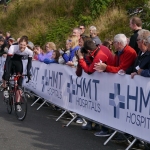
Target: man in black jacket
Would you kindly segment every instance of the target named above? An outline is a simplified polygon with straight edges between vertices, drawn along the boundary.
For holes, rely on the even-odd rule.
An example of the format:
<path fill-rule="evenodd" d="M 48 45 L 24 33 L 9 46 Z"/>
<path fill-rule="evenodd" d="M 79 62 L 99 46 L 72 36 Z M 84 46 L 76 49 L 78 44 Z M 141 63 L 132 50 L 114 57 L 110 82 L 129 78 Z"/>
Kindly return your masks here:
<path fill-rule="evenodd" d="M 134 33 L 130 38 L 129 46 L 131 46 L 136 52 L 138 54 L 140 50 L 138 47 L 137 43 L 137 39 L 138 33 L 137 32 L 142 29 L 142 22 L 140 18 L 138 17 L 132 17 L 130 20 L 130 27 L 133 31 Z"/>

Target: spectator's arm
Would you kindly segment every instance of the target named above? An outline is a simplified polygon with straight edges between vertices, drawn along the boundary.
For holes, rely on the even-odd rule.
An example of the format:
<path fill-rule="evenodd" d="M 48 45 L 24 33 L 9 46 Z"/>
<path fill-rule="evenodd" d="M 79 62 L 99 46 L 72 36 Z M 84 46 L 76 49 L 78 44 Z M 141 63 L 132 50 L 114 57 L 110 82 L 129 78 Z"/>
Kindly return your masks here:
<path fill-rule="evenodd" d="M 69 61 L 69 56 L 65 53 L 63 54 L 62 55 L 62 56 L 66 63 Z"/>
<path fill-rule="evenodd" d="M 46 57 L 42 54 L 38 54 L 38 60 L 42 62 L 43 62 L 43 61 L 45 58 Z"/>
<path fill-rule="evenodd" d="M 30 70 L 32 66 L 32 57 L 28 57 L 27 70 L 27 74 L 30 74 Z"/>
<path fill-rule="evenodd" d="M 79 63 L 81 67 L 86 73 L 91 74 L 94 72 L 95 72 L 94 65 L 96 63 L 100 61 L 97 59 L 93 60 L 93 62 L 89 65 L 87 65 L 87 64 L 84 59 L 84 58 L 80 59 L 79 58 Z"/>
<path fill-rule="evenodd" d="M 9 69 L 8 71 L 9 67 L 9 63 L 11 59 L 11 56 L 13 55 L 7 55 L 7 57 L 5 63 L 4 70 L 5 72 L 9 72 Z"/>
<path fill-rule="evenodd" d="M 146 69 L 147 70 L 144 70 L 141 72 L 141 76 L 148 77 L 150 77 L 150 70 Z"/>
<path fill-rule="evenodd" d="M 53 59 L 49 59 L 45 58 L 43 62 L 47 64 L 54 63 L 55 63 L 57 62 Z"/>
<path fill-rule="evenodd" d="M 133 64 L 135 60 L 137 55 L 135 54 L 137 53 L 129 53 L 123 56 L 121 57 L 123 57 L 121 62 L 120 63 L 118 67 L 116 67 L 108 65 L 106 68 L 106 72 L 109 72 L 116 73 L 121 69 L 125 71 L 127 70 L 129 66 L 133 65 Z"/>

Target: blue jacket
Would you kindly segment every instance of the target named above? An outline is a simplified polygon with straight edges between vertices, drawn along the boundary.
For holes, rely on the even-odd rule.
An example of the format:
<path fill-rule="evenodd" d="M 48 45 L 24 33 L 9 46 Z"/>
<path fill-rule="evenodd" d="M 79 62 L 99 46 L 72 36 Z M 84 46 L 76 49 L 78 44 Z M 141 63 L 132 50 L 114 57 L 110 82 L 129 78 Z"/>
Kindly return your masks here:
<path fill-rule="evenodd" d="M 43 62 L 47 64 L 54 63 L 58 63 L 55 59 L 51 59 L 45 58 Z"/>
<path fill-rule="evenodd" d="M 147 70 L 144 70 L 141 72 L 141 76 L 148 77 L 150 77 L 150 70 L 146 69 Z"/>
<path fill-rule="evenodd" d="M 66 63 L 69 61 L 73 61 L 72 60 L 75 55 L 75 53 L 80 47 L 81 46 L 77 46 L 73 49 L 70 49 L 70 54 L 68 56 L 65 52 L 62 56 Z"/>

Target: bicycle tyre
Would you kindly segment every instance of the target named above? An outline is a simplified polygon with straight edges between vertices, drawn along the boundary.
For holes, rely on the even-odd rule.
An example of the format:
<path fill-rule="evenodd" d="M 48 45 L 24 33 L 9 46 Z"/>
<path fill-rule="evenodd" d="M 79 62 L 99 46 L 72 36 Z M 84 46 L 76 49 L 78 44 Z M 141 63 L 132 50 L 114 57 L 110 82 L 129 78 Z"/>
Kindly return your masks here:
<path fill-rule="evenodd" d="M 16 106 L 16 103 L 15 106 L 15 113 L 18 120 L 23 121 L 25 118 L 27 114 L 27 99 L 23 90 L 20 86 L 18 89 L 20 90 L 20 101 L 19 104 L 18 102 Z M 20 109 L 19 112 L 17 106 L 18 105 L 22 106 L 21 107 L 21 111 Z M 15 102 L 16 102 L 16 97 L 15 98 Z M 14 94 L 16 95 L 16 93 Z"/>

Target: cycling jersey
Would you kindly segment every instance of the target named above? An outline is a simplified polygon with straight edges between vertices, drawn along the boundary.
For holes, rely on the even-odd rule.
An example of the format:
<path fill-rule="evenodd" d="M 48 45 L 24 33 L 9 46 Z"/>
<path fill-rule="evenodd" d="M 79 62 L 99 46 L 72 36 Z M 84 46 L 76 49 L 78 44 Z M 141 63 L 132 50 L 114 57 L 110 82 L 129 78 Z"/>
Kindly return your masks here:
<path fill-rule="evenodd" d="M 18 74 L 18 73 L 21 74 L 23 73 L 23 69 L 22 58 L 24 56 L 28 56 L 27 71 L 27 76 L 30 76 L 30 71 L 32 64 L 32 59 L 33 53 L 30 49 L 26 47 L 24 51 L 22 52 L 20 51 L 19 46 L 20 45 L 13 45 L 9 48 L 7 57 L 6 59 L 4 71 L 3 78 L 4 80 L 8 80 L 9 79 L 11 74 L 15 73 Z M 22 76 L 18 82 L 18 83 L 21 87 L 22 84 Z"/>
<path fill-rule="evenodd" d="M 23 52 L 22 53 L 19 49 L 19 45 L 13 45 L 9 48 L 8 53 L 8 55 L 14 55 L 14 54 L 22 56 L 27 56 L 28 54 L 28 57 L 33 57 L 33 51 L 31 51 L 27 46 Z"/>

